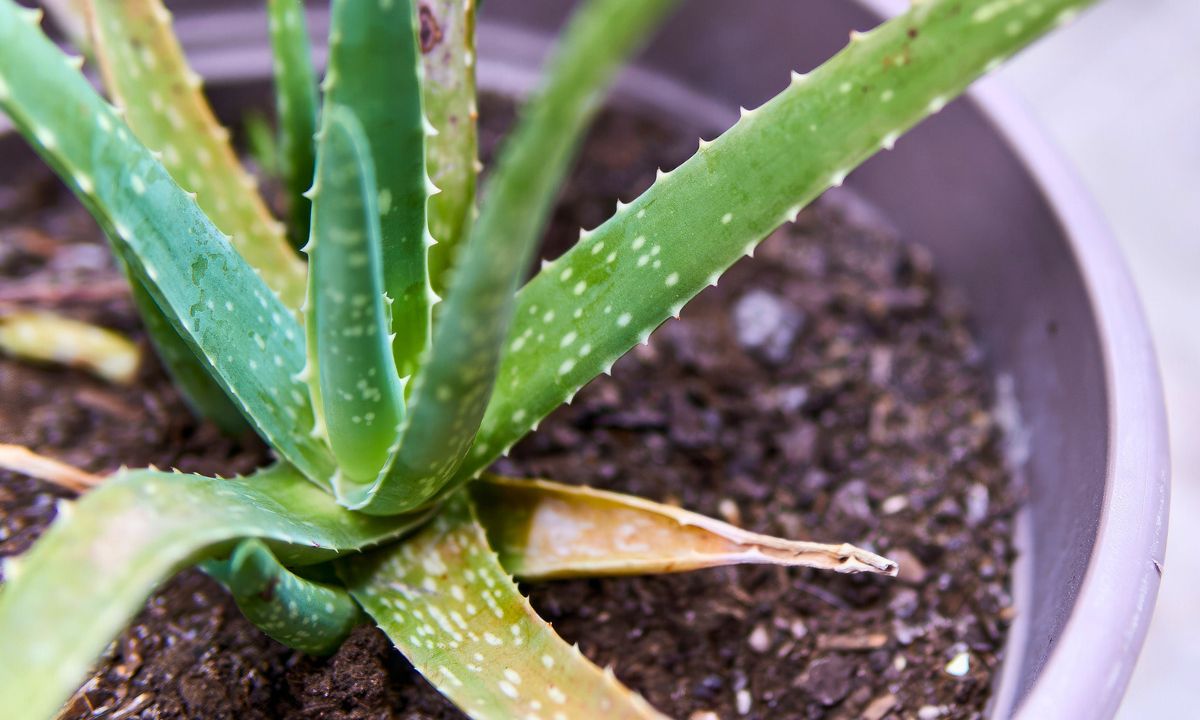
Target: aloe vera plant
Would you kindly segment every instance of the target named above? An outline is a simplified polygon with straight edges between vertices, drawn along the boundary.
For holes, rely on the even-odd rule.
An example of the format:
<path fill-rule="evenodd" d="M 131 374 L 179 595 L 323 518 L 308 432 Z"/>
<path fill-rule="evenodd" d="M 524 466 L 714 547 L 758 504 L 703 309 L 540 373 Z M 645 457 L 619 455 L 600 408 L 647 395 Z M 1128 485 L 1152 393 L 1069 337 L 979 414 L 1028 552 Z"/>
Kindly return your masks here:
<path fill-rule="evenodd" d="M 97 477 L 0 445 L 0 465 L 81 490 L 27 555 L 6 562 L 0 601 L 0 715 L 11 718 L 50 718 L 156 585 L 182 567 L 198 564 L 228 587 L 247 617 L 276 639 L 310 653 L 328 653 L 364 618 L 377 623 L 429 681 L 473 718 L 660 717 L 652 707 L 555 635 L 520 595 L 513 576 L 529 579 L 681 571 L 734 563 L 764 563 L 895 574 L 895 564 L 862 548 L 768 538 L 665 505 L 585 488 L 489 475 L 486 468 L 549 413 L 613 363 L 800 208 L 998 63 L 1088 3 L 1083 0 L 926 0 L 870 32 L 853 34 L 847 47 L 809 75 L 794 74 L 782 91 L 699 151 L 521 285 L 574 148 L 616 71 L 674 6 L 674 0 L 589 0 L 570 21 L 544 80 L 501 153 L 482 203 L 475 198 L 474 3 L 470 0 L 332 0 L 328 69 L 317 94 L 300 0 L 269 0 L 286 183 L 293 196 L 289 228 L 271 218 L 206 103 L 158 0 L 85 0 L 89 46 L 105 79 L 110 105 L 39 28 L 40 14 L 0 0 L 0 108 L 95 216 L 127 274 L 150 335 L 193 408 L 228 428 L 247 423 L 275 450 L 279 462 L 248 477 L 212 478 L 148 469 Z M 618 530 L 648 540 L 634 547 L 618 541 Z"/>

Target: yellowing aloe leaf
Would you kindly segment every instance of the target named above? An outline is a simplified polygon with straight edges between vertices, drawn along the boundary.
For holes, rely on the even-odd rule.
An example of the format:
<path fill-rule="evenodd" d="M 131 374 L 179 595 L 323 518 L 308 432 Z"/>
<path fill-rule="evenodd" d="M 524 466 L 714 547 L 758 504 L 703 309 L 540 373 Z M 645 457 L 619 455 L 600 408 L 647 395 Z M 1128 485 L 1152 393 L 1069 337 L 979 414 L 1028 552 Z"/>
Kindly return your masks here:
<path fill-rule="evenodd" d="M 128 384 L 133 381 L 140 363 L 140 353 L 137 345 L 121 334 L 111 330 L 51 313 L 40 312 L 18 312 L 0 316 L 0 350 L 22 359 L 54 363 L 81 368 L 115 384 Z"/>
<path fill-rule="evenodd" d="M 497 559 L 475 517 L 467 493 L 459 492 L 450 497 L 436 518 L 403 543 L 340 562 L 339 570 L 351 593 L 420 672 L 447 697 L 476 720 L 505 720 L 536 717 L 551 720 L 603 717 L 607 720 L 663 718 L 640 697 L 620 684 L 611 672 L 599 669 L 559 637 L 534 612 Z"/>
<path fill-rule="evenodd" d="M 196 194 L 196 202 L 221 231 L 231 236 L 231 243 L 289 308 L 298 308 L 305 296 L 305 266 L 285 239 L 283 226 L 271 216 L 256 188 L 254 178 L 242 167 L 229 142 L 227 131 L 218 123 L 200 88 L 200 79 L 189 66 L 170 25 L 171 15 L 158 0 L 90 0 L 90 16 L 94 50 L 105 78 L 105 84 L 117 105 L 123 108 L 125 120 L 144 144 L 160 153 L 163 164 L 182 187 Z"/>
<path fill-rule="evenodd" d="M 507 570 L 524 579 L 669 573 L 736 564 L 765 564 L 810 567 L 844 573 L 864 572 L 896 575 L 897 563 L 847 543 L 831 544 L 788 540 L 750 532 L 706 516 L 628 495 L 538 480 L 522 480 L 489 475 L 469 486 L 490 541 Z"/>
<path fill-rule="evenodd" d="M 425 138 L 429 178 L 440 191 L 428 199 L 428 228 L 436 243 L 429 250 L 430 281 L 435 292 L 442 294 L 447 290 L 449 272 L 454 265 L 458 249 L 468 232 L 474 207 L 477 169 L 477 116 L 475 84 L 475 0 L 433 0 L 419 3 L 419 42 L 424 73 L 422 87 L 425 112 L 437 134 Z"/>

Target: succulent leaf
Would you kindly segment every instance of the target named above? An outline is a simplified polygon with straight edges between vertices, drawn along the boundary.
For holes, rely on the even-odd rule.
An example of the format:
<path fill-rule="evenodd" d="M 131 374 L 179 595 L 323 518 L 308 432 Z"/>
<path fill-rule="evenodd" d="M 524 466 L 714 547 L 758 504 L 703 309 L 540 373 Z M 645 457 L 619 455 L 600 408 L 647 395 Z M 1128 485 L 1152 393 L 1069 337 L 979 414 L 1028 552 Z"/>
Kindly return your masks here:
<path fill-rule="evenodd" d="M 611 80 L 621 63 L 636 49 L 675 0 L 592 0 L 577 12 L 570 23 L 543 90 L 531 103 L 500 158 L 480 215 L 454 269 L 451 288 L 441 312 L 428 359 L 416 376 L 398 450 L 386 472 L 373 484 L 343 487 L 338 496 L 349 507 L 370 513 L 402 512 L 428 503 L 453 476 L 476 433 L 494 383 L 502 341 L 513 314 L 513 296 L 539 238 L 547 214 L 582 131 L 598 106 L 596 99 Z"/>
<path fill-rule="evenodd" d="M 327 493 L 305 481 L 293 468 L 281 465 L 248 478 L 224 479 L 151 471 L 120 472 L 64 509 L 28 554 L 6 563 L 6 583 L 0 595 L 0 657 L 6 658 L 6 670 L 0 674 L 0 715 L 14 720 L 50 717 L 73 691 L 95 659 L 141 607 L 146 597 L 166 578 L 194 562 L 228 552 L 239 538 L 257 537 L 266 540 L 280 560 L 292 566 L 325 561 L 342 552 L 357 550 L 399 537 L 412 529 L 423 517 L 372 518 L 339 508 Z M 4 26 L 4 13 L 0 9 L 0 27 Z"/>
<path fill-rule="evenodd" d="M 353 483 L 374 480 L 388 458 L 403 414 L 403 388 L 396 370 L 389 331 L 389 316 L 384 290 L 384 273 L 374 167 L 367 137 L 351 109 L 327 104 L 324 113 L 313 202 L 312 238 L 306 250 L 310 257 L 309 292 L 306 314 L 311 364 L 316 357 L 316 373 L 309 369 L 314 406 L 318 408 L 340 474 Z"/>
<path fill-rule="evenodd" d="M 281 564 L 265 543 L 255 538 L 240 543 L 229 559 L 208 561 L 203 564 L 204 569 L 229 589 L 242 613 L 270 637 L 292 648 L 314 655 L 326 655 L 337 649 L 355 626 L 363 620 L 363 615 L 358 605 L 344 588 L 331 584 L 314 581 L 293 573 Z"/>
<path fill-rule="evenodd" d="M 488 475 L 468 486 L 482 524 L 505 569 L 524 580 L 668 573 L 739 564 L 767 564 L 808 567 L 845 573 L 867 572 L 896 575 L 896 563 L 852 545 L 792 541 L 750 532 L 693 512 L 623 494 L 538 480 L 525 480 Z"/>
<path fill-rule="evenodd" d="M 868 33 L 857 33 L 847 47 L 807 76 L 795 74 L 788 88 L 759 108 L 745 111 L 737 123 L 713 142 L 702 141 L 697 154 L 669 173 L 661 173 L 654 185 L 541 271 L 520 291 L 494 393 L 471 456 L 459 472 L 464 478 L 479 472 L 552 411 L 672 315 L 777 227 L 795 218 L 800 209 L 830 186 L 840 185 L 848 172 L 961 92 L 967 85 L 1092 0 L 1056 0 L 1035 4 L 997 0 L 925 0 Z"/>
<path fill-rule="evenodd" d="M 162 161 L 177 182 L 196 195 L 196 202 L 289 308 L 298 308 L 304 297 L 305 267 L 284 238 L 283 226 L 272 218 L 256 188 L 256 180 L 242 167 L 229 142 L 228 132 L 219 125 L 201 90 L 199 77 L 191 70 L 171 27 L 171 16 L 159 0 L 90 0 L 93 46 L 105 79 L 106 87 L 140 141 L 161 155 Z"/>
<path fill-rule="evenodd" d="M 610 718 L 663 718 L 641 698 L 620 684 L 610 672 L 599 669 L 559 637 L 535 613 L 489 547 L 465 493 L 450 497 L 437 517 L 406 542 L 340 562 L 338 567 L 352 594 L 419 671 L 445 695 L 475 720 L 539 717 L 557 719 L 604 716 Z"/>
<path fill-rule="evenodd" d="M 260 172 L 269 177 L 276 178 L 282 176 L 279 142 L 273 127 L 265 115 L 256 111 L 248 111 L 242 122 L 242 130 L 245 136 L 245 144 L 250 158 L 257 166 Z"/>
<path fill-rule="evenodd" d="M 229 435 L 238 435 L 250 427 L 242 413 L 220 385 L 209 373 L 207 368 L 160 310 L 150 293 L 139 279 L 123 265 L 130 283 L 132 297 L 146 331 L 167 373 L 194 413 L 213 422 L 221 431 Z"/>
<path fill-rule="evenodd" d="M 411 0 L 393 0 L 389 2 L 363 2 L 356 0 L 333 0 L 329 66 L 323 83 L 326 107 L 341 106 L 351 109 L 364 129 L 376 173 L 377 199 L 383 250 L 384 285 L 391 303 L 391 329 L 396 367 L 402 378 L 412 376 L 429 345 L 433 295 L 428 282 L 428 249 L 430 242 L 426 221 L 426 206 L 429 190 L 425 164 L 426 125 L 423 114 L 420 82 L 421 66 L 417 46 L 416 13 Z"/>
<path fill-rule="evenodd" d="M 210 377 L 202 360 L 196 356 L 162 314 L 140 282 L 121 264 L 131 287 L 131 293 L 150 340 L 168 373 L 195 414 L 212 421 L 224 432 L 232 435 L 244 432 L 248 427 L 240 412 L 215 380 Z M 90 0 L 43 0 L 42 4 L 60 29 L 75 48 L 93 60 L 88 17 Z"/>
<path fill-rule="evenodd" d="M 437 242 L 429 251 L 430 279 L 434 292 L 445 293 L 448 284 L 447 277 L 472 221 L 477 175 L 477 114 L 475 84 L 475 0 L 430 0 L 419 4 L 419 42 L 424 73 L 422 88 L 426 114 L 436 133 L 426 138 L 426 153 L 429 177 L 440 192 L 430 198 L 428 206 L 430 232 Z"/>
<path fill-rule="evenodd" d="M 0 351 L 23 359 L 54 363 L 81 368 L 114 384 L 128 384 L 133 381 L 140 363 L 140 352 L 133 342 L 116 331 L 44 311 L 22 311 L 0 315 Z"/>
<path fill-rule="evenodd" d="M 280 157 L 285 183 L 289 191 L 290 213 L 288 233 L 297 250 L 308 241 L 311 204 L 305 193 L 313 182 L 315 163 L 314 136 L 317 128 L 318 94 L 303 0 L 269 0 L 267 7 L 271 42 L 274 60 L 274 79 L 279 132 Z"/>
<path fill-rule="evenodd" d="M 148 292 L 136 278 L 131 278 L 134 299 L 141 319 L 167 373 L 191 409 L 197 416 L 209 420 L 226 435 L 239 435 L 250 427 L 241 411 L 196 357 L 192 349 L 163 315 Z"/>
<path fill-rule="evenodd" d="M 147 148 L 135 138 L 113 108 L 102 100 L 75 66 L 11 0 L 0 0 L 0 106 L 31 145 L 73 190 L 105 230 L 115 250 L 179 334 L 251 420 L 256 430 L 287 460 L 316 482 L 326 482 L 333 473 L 332 457 L 321 440 L 310 435 L 314 420 L 305 385 L 297 378 L 305 364 L 303 331 L 291 314 Z"/>

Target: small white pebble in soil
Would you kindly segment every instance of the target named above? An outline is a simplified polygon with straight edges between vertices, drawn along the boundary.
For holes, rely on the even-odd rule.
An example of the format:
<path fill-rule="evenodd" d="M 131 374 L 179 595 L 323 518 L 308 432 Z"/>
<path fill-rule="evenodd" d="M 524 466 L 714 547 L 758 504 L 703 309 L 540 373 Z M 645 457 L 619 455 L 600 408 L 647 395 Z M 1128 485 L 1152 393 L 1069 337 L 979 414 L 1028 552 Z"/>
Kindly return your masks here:
<path fill-rule="evenodd" d="M 777 407 L 782 411 L 786 413 L 792 413 L 798 411 L 807 401 L 809 396 L 809 392 L 806 386 L 800 385 L 793 385 L 779 388 L 777 395 Z"/>
<path fill-rule="evenodd" d="M 789 629 L 793 637 L 798 640 L 804 637 L 808 634 L 808 630 L 805 624 L 801 620 L 797 619 L 792 622 Z"/>
<path fill-rule="evenodd" d="M 989 505 L 989 495 L 987 487 L 978 483 L 974 483 L 968 487 L 965 498 L 966 512 L 966 519 L 969 525 L 976 525 L 981 522 L 987 517 Z"/>
<path fill-rule="evenodd" d="M 904 548 L 891 549 L 889 555 L 900 567 L 898 578 L 903 582 L 918 585 L 922 584 L 927 577 L 927 570 L 922 562 L 908 550 Z"/>
<path fill-rule="evenodd" d="M 764 653 L 769 650 L 771 642 L 769 632 L 763 624 L 759 624 L 755 626 L 748 639 L 748 643 L 751 649 L 758 653 Z"/>
<path fill-rule="evenodd" d="M 724 498 L 718 502 L 718 512 L 723 519 L 727 522 L 734 525 L 740 525 L 741 519 L 740 511 L 735 501 L 729 498 Z"/>
<path fill-rule="evenodd" d="M 908 507 L 908 501 L 906 497 L 902 495 L 894 495 L 887 498 L 881 503 L 880 508 L 883 513 L 887 515 L 894 514 L 903 510 Z"/>
<path fill-rule="evenodd" d="M 804 317 L 801 311 L 772 293 L 754 289 L 742 296 L 736 303 L 734 309 L 734 323 L 739 344 L 748 349 L 759 351 L 767 360 L 778 363 L 786 359 L 793 343 L 803 324 Z"/>
<path fill-rule="evenodd" d="M 868 498 L 866 482 L 857 478 L 846 483 L 834 493 L 831 503 L 831 510 L 847 517 L 867 520 L 873 516 Z"/>
<path fill-rule="evenodd" d="M 752 698 L 751 693 L 747 690 L 743 689 L 736 692 L 736 708 L 739 715 L 745 715 L 749 713 L 752 703 Z"/>
<path fill-rule="evenodd" d="M 862 712 L 861 716 L 862 720 L 882 720 L 897 705 L 897 699 L 892 693 L 888 693 L 872 700 Z"/>
<path fill-rule="evenodd" d="M 970 657 L 968 652 L 964 651 L 954 656 L 945 667 L 945 671 L 950 675 L 956 677 L 963 677 L 968 674 L 970 667 Z"/>
<path fill-rule="evenodd" d="M 941 706 L 925 705 L 918 709 L 917 716 L 919 720 L 935 720 L 941 717 L 945 714 Z"/>
<path fill-rule="evenodd" d="M 884 347 L 878 347 L 871 350 L 869 357 L 869 376 L 874 383 L 878 385 L 885 385 L 890 379 L 892 374 L 893 356 L 893 352 L 890 348 Z"/>
<path fill-rule="evenodd" d="M 688 720 L 720 720 L 720 717 L 714 712 L 705 710 L 703 711 L 696 711 L 689 715 Z"/>

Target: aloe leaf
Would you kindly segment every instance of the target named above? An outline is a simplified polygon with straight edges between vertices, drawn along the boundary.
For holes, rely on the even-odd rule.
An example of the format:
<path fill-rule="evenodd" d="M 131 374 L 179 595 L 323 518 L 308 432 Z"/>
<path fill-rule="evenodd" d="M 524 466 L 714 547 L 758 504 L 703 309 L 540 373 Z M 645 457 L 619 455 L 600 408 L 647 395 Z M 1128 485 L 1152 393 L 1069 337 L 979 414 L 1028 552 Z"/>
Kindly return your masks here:
<path fill-rule="evenodd" d="M 590 717 L 623 718 L 663 718 L 639 696 L 622 686 L 608 670 L 603 672 L 555 634 L 549 626 L 537 616 L 490 548 L 464 492 L 450 497 L 437 517 L 406 542 L 338 563 L 350 592 L 410 661 L 441 692 L 475 720 L 538 717 L 557 720 Z"/>
<path fill-rule="evenodd" d="M 267 7 L 273 56 L 276 105 L 278 118 L 280 157 L 284 178 L 289 192 L 290 210 L 289 235 L 295 248 L 301 247 L 308 240 L 311 205 L 305 194 L 313 180 L 315 163 L 314 136 L 317 128 L 318 94 L 303 0 L 269 0 Z"/>
<path fill-rule="evenodd" d="M 246 115 L 242 123 L 246 146 L 250 157 L 262 173 L 270 177 L 277 177 L 281 175 L 280 162 L 280 151 L 275 133 L 269 121 L 261 112 L 249 111 Z"/>
<path fill-rule="evenodd" d="M 363 615 L 357 604 L 345 589 L 332 584 L 318 582 L 296 575 L 281 564 L 266 544 L 256 538 L 241 542 L 228 560 L 215 560 L 204 563 L 204 569 L 229 589 L 242 613 L 270 637 L 292 648 L 314 655 L 326 655 L 336 650 L 356 625 L 362 621 Z"/>
<path fill-rule="evenodd" d="M 63 505 L 54 523 L 27 554 L 5 564 L 6 583 L 0 594 L 0 656 L 6 659 L 5 671 L 0 674 L 0 716 L 13 719 L 50 717 L 75 688 L 105 646 L 118 634 L 158 584 L 185 566 L 229 551 L 238 539 L 256 537 L 267 541 L 280 560 L 291 565 L 318 562 L 404 535 L 423 517 L 372 518 L 341 509 L 325 492 L 305 481 L 294 469 L 281 465 L 248 478 L 220 479 L 152 471 L 132 471 L 115 475 L 74 503 Z"/>
<path fill-rule="evenodd" d="M 140 353 L 136 344 L 118 332 L 44 311 L 21 311 L 0 315 L 0 351 L 22 359 L 54 363 L 83 369 L 114 384 L 130 384 L 135 377 L 140 363 Z"/>
<path fill-rule="evenodd" d="M 216 381 L 209 376 L 202 361 L 193 354 L 191 350 L 166 319 L 137 279 L 126 271 L 131 287 L 132 295 L 150 340 L 169 374 L 191 409 L 199 416 L 213 421 L 223 432 L 233 435 L 246 431 L 246 421 Z M 88 9 L 90 0 L 43 0 L 43 4 L 58 27 L 76 49 L 94 60 L 88 26 Z"/>
<path fill-rule="evenodd" d="M 891 147 L 900 134 L 959 94 L 971 82 L 1092 0 L 1053 0 L 1036 4 L 990 0 L 925 0 L 868 33 L 855 33 L 847 47 L 807 76 L 795 74 L 788 88 L 758 109 L 744 111 L 740 121 L 714 141 L 701 141 L 698 153 L 671 172 L 662 174 L 648 190 L 543 269 L 520 291 L 494 393 L 471 457 L 459 473 L 465 477 L 478 473 L 549 413 L 616 360 L 709 284 L 777 227 L 795 218 L 801 208 L 877 151 Z"/>
<path fill-rule="evenodd" d="M 39 30 L 36 14 L 29 14 L 9 0 L 0 0 L 0 106 L 32 146 L 72 189 L 105 230 L 116 251 L 179 334 L 212 371 L 213 375 L 253 422 L 256 430 L 287 460 L 316 482 L 326 482 L 333 474 L 332 458 L 321 440 L 310 435 L 314 420 L 305 385 L 297 378 L 305 364 L 303 332 L 291 314 L 157 160 L 131 133 L 115 111 L 97 95 L 73 63 Z"/>
<path fill-rule="evenodd" d="M 231 242 L 289 308 L 297 308 L 304 298 L 305 272 L 304 264 L 286 243 L 283 226 L 272 218 L 257 190 L 254 178 L 243 169 L 229 142 L 228 132 L 218 124 L 200 88 L 201 81 L 188 65 L 170 25 L 171 17 L 159 0 L 90 0 L 93 44 L 108 90 L 142 143 L 160 153 L 164 164 L 178 183 L 196 195 L 196 201 L 217 227 L 230 236 Z"/>
<path fill-rule="evenodd" d="M 415 24 L 417 16 L 411 1 L 365 2 L 354 0 L 333 0 L 329 65 L 324 82 L 326 108 L 336 105 L 351 109 L 364 129 L 375 169 L 383 253 L 384 285 L 391 302 L 391 324 L 396 368 L 402 377 L 412 376 L 428 347 L 433 293 L 429 286 L 427 256 L 430 239 L 426 223 L 426 201 L 431 190 L 425 168 L 425 135 L 427 131 L 421 104 L 420 65 Z"/>
<path fill-rule="evenodd" d="M 316 378 L 310 378 L 310 387 L 319 388 L 312 394 L 340 472 L 353 482 L 369 481 L 379 473 L 390 453 L 403 412 L 403 390 L 393 358 L 385 294 L 379 216 L 376 204 L 375 170 L 365 133 L 351 110 L 340 105 L 325 106 L 313 200 L 313 237 L 305 249 L 310 258 L 309 291 L 306 315 L 311 357 L 317 357 Z"/>
<path fill-rule="evenodd" d="M 166 371 L 186 402 L 195 414 L 211 421 L 223 432 L 230 435 L 237 435 L 250 428 L 241 412 L 224 390 L 158 307 L 150 293 L 141 282 L 127 270 L 126 274 L 130 281 L 132 297 L 146 331 Z"/>
<path fill-rule="evenodd" d="M 419 4 L 419 42 L 424 73 L 422 88 L 426 115 L 436 132 L 426 138 L 426 156 L 430 179 L 440 191 L 429 199 L 428 218 L 430 233 L 437 243 L 429 249 L 430 281 L 435 292 L 444 294 L 448 285 L 448 276 L 472 221 L 477 174 L 477 124 L 475 56 L 475 21 L 476 3 L 472 0 L 430 0 Z"/>
<path fill-rule="evenodd" d="M 787 540 L 751 532 L 693 512 L 623 494 L 538 480 L 526 480 L 487 475 L 468 486 L 481 522 L 505 569 L 524 580 L 668 573 L 739 564 L 766 564 L 814 568 L 845 573 L 865 572 L 896 575 L 896 563 L 847 543 L 831 544 Z"/>
<path fill-rule="evenodd" d="M 339 488 L 339 497 L 347 506 L 369 513 L 399 512 L 423 505 L 436 495 L 452 477 L 475 436 L 494 384 L 501 342 L 512 319 L 513 296 L 539 238 L 547 214 L 582 131 L 598 106 L 597 99 L 612 79 L 621 63 L 636 49 L 667 10 L 674 6 L 674 0 L 592 0 L 576 13 L 565 32 L 543 90 L 528 104 L 525 115 L 502 153 L 480 215 L 454 269 L 453 281 L 439 318 L 429 358 L 415 379 L 398 450 L 385 474 L 373 484 Z"/>

